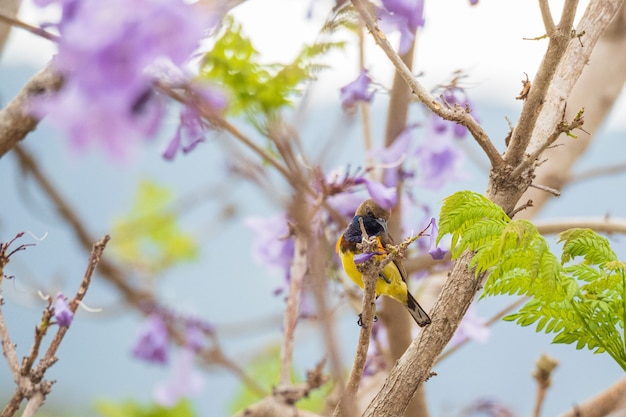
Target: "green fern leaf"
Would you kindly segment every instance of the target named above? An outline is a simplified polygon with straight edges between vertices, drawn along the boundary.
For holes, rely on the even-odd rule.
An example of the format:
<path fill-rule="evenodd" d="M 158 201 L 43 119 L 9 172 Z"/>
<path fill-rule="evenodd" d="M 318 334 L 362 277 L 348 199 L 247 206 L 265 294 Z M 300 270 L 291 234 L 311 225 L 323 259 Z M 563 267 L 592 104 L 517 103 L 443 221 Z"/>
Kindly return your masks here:
<path fill-rule="evenodd" d="M 573 344 L 578 349 L 586 348 L 596 354 L 606 352 L 626 371 L 625 325 L 626 321 L 626 263 L 618 260 L 607 239 L 588 229 L 571 229 L 560 234 L 558 241 L 564 245 L 560 261 L 550 250 L 547 243 L 532 223 L 522 220 L 511 221 L 502 209 L 481 195 L 468 191 L 461 191 L 445 199 L 439 219 L 440 228 L 437 242 L 447 234 L 452 234 L 451 247 L 453 258 L 458 258 L 464 251 L 471 251 L 473 256 L 469 265 L 477 276 L 486 275 L 482 296 L 505 294 L 512 295 L 524 295 L 532 297 L 517 313 L 506 316 L 503 320 L 516 322 L 520 326 L 536 325 L 536 331 L 555 334 L 553 343 Z M 578 258 L 583 258 L 579 263 L 572 263 Z"/>

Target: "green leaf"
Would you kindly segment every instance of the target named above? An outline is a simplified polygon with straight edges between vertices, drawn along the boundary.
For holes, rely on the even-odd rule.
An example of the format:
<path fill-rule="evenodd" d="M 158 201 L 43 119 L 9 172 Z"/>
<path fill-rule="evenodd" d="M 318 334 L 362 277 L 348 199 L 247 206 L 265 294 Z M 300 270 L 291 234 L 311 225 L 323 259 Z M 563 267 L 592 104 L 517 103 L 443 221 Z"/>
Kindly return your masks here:
<path fill-rule="evenodd" d="M 200 68 L 200 78 L 212 81 L 228 90 L 231 97 L 228 110 L 231 115 L 245 114 L 248 120 L 258 129 L 263 131 L 269 120 L 275 118 L 281 110 L 292 106 L 294 98 L 300 96 L 303 84 L 327 67 L 317 62 L 319 58 L 332 50 L 345 48 L 345 42 L 337 42 L 321 41 L 312 45 L 305 45 L 293 62 L 287 64 L 269 63 L 261 63 L 259 54 L 252 42 L 243 32 L 242 26 L 231 16 L 227 16 L 223 22 L 222 32 L 211 50 L 203 58 Z"/>
<path fill-rule="evenodd" d="M 103 417 L 193 417 L 196 415 L 192 408 L 190 403 L 186 400 L 182 400 L 172 407 L 167 408 L 156 404 L 148 404 L 144 405 L 132 400 L 125 401 L 118 403 L 100 400 L 96 402 L 95 407 L 98 414 Z"/>
<path fill-rule="evenodd" d="M 624 332 L 626 317 L 626 263 L 618 260 L 607 239 L 588 229 L 571 229 L 560 234 L 558 240 L 563 246 L 561 261 L 550 251 L 547 243 L 532 223 L 522 220 L 511 221 L 499 207 L 481 195 L 468 191 L 460 191 L 445 199 L 439 219 L 440 228 L 437 241 L 447 234 L 452 234 L 452 254 L 455 259 L 468 249 L 473 255 L 468 267 L 473 268 L 476 276 L 486 275 L 482 297 L 490 295 L 525 295 L 533 297 L 518 312 L 504 317 L 505 321 L 513 321 L 522 326 L 536 325 L 536 331 L 555 334 L 554 343 L 574 344 L 577 349 L 587 348 L 595 353 L 607 353 L 626 371 L 626 336 Z"/>
<path fill-rule="evenodd" d="M 111 248 L 119 260 L 133 267 L 153 274 L 161 271 L 179 262 L 193 260 L 197 256 L 198 248 L 192 236 L 180 228 L 177 218 L 171 207 L 173 200 L 170 190 L 148 180 L 142 180 L 139 185 L 135 200 L 128 214 L 115 220 L 112 230 Z"/>

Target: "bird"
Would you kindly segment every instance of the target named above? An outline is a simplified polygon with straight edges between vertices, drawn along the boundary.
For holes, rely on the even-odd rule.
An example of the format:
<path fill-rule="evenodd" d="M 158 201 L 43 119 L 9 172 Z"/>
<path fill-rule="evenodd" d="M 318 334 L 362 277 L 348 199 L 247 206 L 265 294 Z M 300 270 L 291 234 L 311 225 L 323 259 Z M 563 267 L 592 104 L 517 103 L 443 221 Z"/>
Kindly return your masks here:
<path fill-rule="evenodd" d="M 362 240 L 362 233 L 360 223 L 361 218 L 365 231 L 370 238 L 375 237 L 379 248 L 379 253 L 374 255 L 377 259 L 382 260 L 387 254 L 387 246 L 394 244 L 392 239 L 387 230 L 387 222 L 392 213 L 379 205 L 372 199 L 367 199 L 358 207 L 352 220 L 336 243 L 336 251 L 340 258 L 345 272 L 359 287 L 364 288 L 362 273 L 358 269 L 355 263 L 354 256 L 363 252 L 357 246 Z M 375 293 L 377 298 L 381 295 L 387 296 L 405 305 L 415 321 L 421 328 L 431 323 L 431 319 L 409 291 L 407 285 L 407 273 L 400 260 L 394 258 L 392 262 L 388 263 L 379 274 L 379 278 L 376 283 Z"/>

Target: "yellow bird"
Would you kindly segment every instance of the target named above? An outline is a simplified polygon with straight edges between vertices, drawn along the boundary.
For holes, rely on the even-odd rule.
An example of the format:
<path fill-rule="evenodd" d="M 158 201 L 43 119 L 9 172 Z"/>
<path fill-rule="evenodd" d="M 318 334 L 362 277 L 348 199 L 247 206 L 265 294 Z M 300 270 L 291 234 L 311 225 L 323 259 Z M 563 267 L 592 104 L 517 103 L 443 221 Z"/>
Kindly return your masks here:
<path fill-rule="evenodd" d="M 362 219 L 365 230 L 369 237 L 376 237 L 381 254 L 375 256 L 382 260 L 387 252 L 387 245 L 393 245 L 393 240 L 387 232 L 387 222 L 390 216 L 390 212 L 379 206 L 372 199 L 368 199 L 359 206 L 352 221 L 336 243 L 336 250 L 342 262 L 343 267 L 349 277 L 360 287 L 364 288 L 362 273 L 358 271 L 354 258 L 355 254 L 363 253 L 356 247 L 362 240 L 362 234 L 359 219 Z M 431 319 L 408 290 L 407 283 L 407 274 L 405 268 L 399 260 L 395 259 L 386 265 L 379 275 L 376 285 L 376 297 L 383 295 L 390 297 L 406 306 L 413 318 L 419 326 L 423 327 L 431 323 Z"/>

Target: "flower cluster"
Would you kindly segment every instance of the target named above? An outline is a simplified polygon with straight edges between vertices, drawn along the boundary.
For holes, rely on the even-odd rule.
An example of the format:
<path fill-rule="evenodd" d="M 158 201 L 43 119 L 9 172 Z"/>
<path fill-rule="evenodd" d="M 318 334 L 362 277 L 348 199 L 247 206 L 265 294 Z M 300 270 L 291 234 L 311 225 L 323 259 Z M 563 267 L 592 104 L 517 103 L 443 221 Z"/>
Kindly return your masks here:
<path fill-rule="evenodd" d="M 57 26 L 60 34 L 58 53 L 53 62 L 55 68 L 64 78 L 64 85 L 57 94 L 32 102 L 32 112 L 39 117 L 46 117 L 68 135 L 74 147 L 80 149 L 95 143 L 102 145 L 114 156 L 123 157 L 128 154 L 132 144 L 141 138 L 154 136 L 165 113 L 164 99 L 153 91 L 155 75 L 148 68 L 165 63 L 178 67 L 185 63 L 212 22 L 209 16 L 182 0 L 112 0 L 104 2 L 99 0 L 37 0 L 42 7 L 57 2 L 62 8 L 62 17 Z"/>
<path fill-rule="evenodd" d="M 195 361 L 198 351 L 204 347 L 204 333 L 212 331 L 212 327 L 207 324 L 190 319 L 185 321 L 185 344 L 177 354 L 173 364 L 170 378 L 160 382 L 155 385 L 153 394 L 156 402 L 163 406 L 172 407 L 182 398 L 196 395 L 204 388 L 204 380 L 201 374 L 196 370 Z M 151 363 L 164 364 L 168 362 L 170 337 L 165 322 L 166 318 L 161 313 L 153 313 L 146 319 L 141 328 L 135 345 L 133 349 L 133 356 Z"/>
<path fill-rule="evenodd" d="M 419 27 L 423 27 L 425 22 L 423 14 L 424 6 L 424 0 L 382 0 L 384 8 L 377 8 L 377 15 L 380 19 L 381 28 L 385 31 L 399 30 L 400 34 L 400 45 L 398 51 L 401 54 L 407 53 L 410 49 L 415 39 L 415 33 Z"/>
<path fill-rule="evenodd" d="M 374 92 L 371 88 L 372 79 L 369 76 L 366 70 L 362 70 L 358 77 L 354 80 L 340 89 L 340 97 L 342 105 L 342 110 L 352 112 L 355 108 L 358 102 L 365 102 L 370 103 L 374 97 Z"/>

